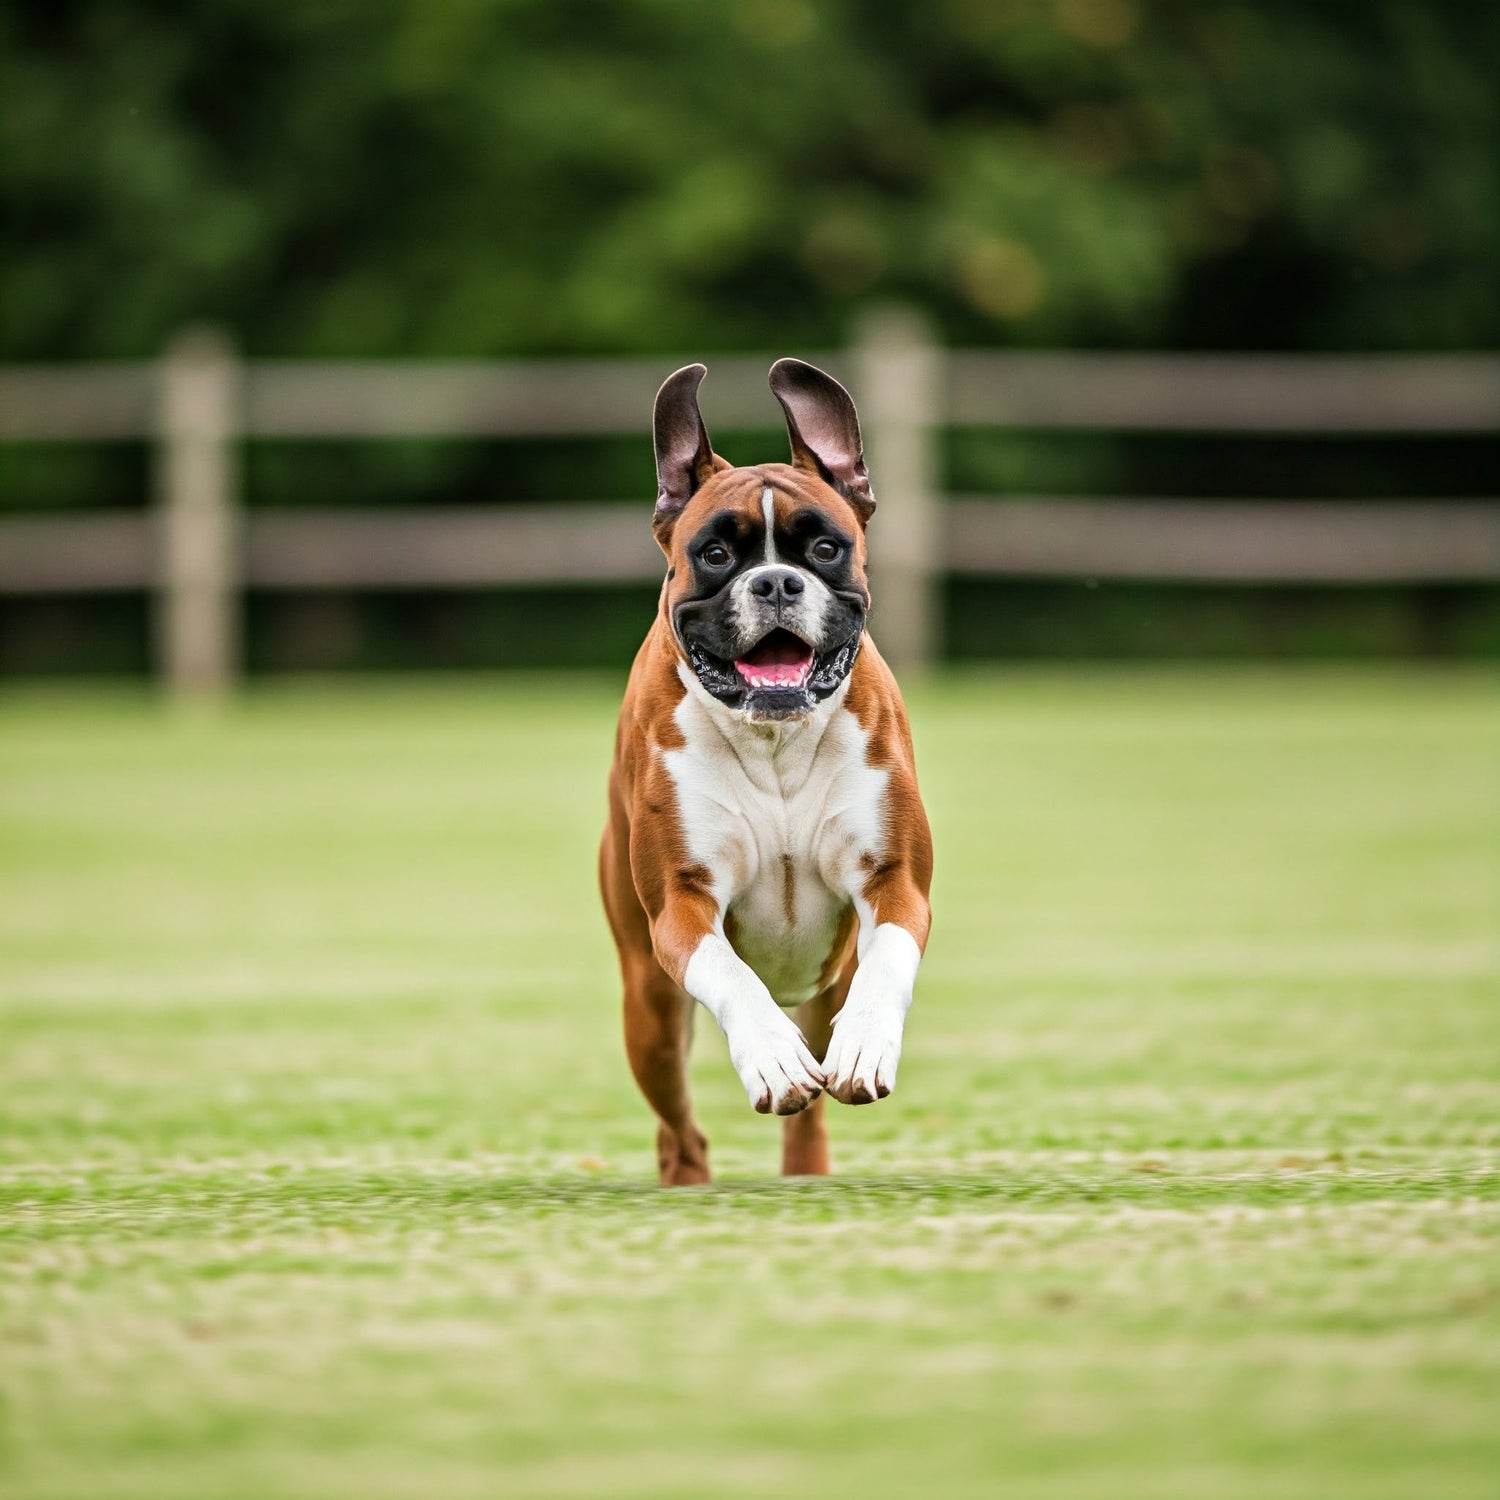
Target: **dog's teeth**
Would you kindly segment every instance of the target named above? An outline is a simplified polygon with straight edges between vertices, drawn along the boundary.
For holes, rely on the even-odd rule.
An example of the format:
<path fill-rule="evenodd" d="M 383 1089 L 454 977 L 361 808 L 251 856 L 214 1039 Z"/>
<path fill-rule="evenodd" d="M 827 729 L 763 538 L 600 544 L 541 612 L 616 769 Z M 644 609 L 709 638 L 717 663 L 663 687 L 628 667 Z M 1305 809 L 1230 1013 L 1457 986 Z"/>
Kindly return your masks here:
<path fill-rule="evenodd" d="M 784 668 L 779 667 L 769 670 L 757 669 L 741 665 L 740 670 L 747 684 L 752 688 L 769 687 L 801 687 L 810 675 L 810 663 L 794 673 L 790 673 Z"/>

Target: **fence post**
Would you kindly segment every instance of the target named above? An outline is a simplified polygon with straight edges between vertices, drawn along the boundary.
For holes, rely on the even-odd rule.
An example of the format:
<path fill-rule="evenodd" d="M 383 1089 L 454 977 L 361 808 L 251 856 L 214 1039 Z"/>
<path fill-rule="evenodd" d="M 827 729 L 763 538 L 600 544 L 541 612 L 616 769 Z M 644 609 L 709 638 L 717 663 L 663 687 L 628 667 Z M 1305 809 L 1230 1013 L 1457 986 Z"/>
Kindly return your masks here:
<path fill-rule="evenodd" d="M 939 541 L 938 475 L 941 414 L 942 352 L 925 317 L 913 308 L 888 306 L 872 309 L 859 320 L 855 336 L 856 399 L 861 413 L 868 465 L 878 508 L 868 532 L 875 594 L 872 630 L 883 654 L 895 667 L 918 672 L 936 660 L 941 650 L 938 591 Z"/>
<path fill-rule="evenodd" d="M 156 629 L 159 668 L 173 694 L 203 698 L 223 694 L 232 684 L 239 658 L 239 569 L 235 453 L 239 380 L 234 351 L 222 332 L 194 327 L 173 338 L 162 359 L 156 485 L 160 556 Z"/>

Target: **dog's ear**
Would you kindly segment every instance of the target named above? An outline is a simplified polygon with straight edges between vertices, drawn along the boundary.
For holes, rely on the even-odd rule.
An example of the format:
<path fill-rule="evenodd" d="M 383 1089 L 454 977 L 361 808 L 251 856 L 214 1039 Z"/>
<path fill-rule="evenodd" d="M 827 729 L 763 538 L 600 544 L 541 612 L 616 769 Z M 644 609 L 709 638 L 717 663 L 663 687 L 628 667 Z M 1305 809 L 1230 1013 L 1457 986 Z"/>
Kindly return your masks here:
<path fill-rule="evenodd" d="M 824 372 L 800 360 L 785 357 L 770 367 L 769 383 L 785 413 L 794 466 L 816 473 L 850 501 L 862 525 L 867 524 L 876 507 L 862 450 L 862 442 L 855 405 L 844 387 Z"/>
<path fill-rule="evenodd" d="M 677 517 L 695 491 L 714 473 L 732 466 L 713 452 L 697 403 L 697 390 L 708 369 L 700 363 L 680 368 L 663 383 L 655 397 L 653 429 L 658 491 L 652 528 L 664 547 Z"/>

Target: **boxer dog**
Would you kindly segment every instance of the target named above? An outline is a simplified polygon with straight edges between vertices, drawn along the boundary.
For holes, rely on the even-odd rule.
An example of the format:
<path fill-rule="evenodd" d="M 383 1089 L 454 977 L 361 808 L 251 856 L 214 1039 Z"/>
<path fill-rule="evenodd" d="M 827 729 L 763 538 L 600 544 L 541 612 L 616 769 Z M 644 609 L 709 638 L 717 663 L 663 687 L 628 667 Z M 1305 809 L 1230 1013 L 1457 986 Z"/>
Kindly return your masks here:
<path fill-rule="evenodd" d="M 730 1057 L 755 1110 L 784 1116 L 782 1171 L 821 1175 L 829 1169 L 824 1094 L 847 1104 L 873 1103 L 894 1089 L 906 1016 L 930 923 L 931 839 L 917 785 L 909 726 L 895 680 L 868 635 L 865 529 L 875 509 L 854 403 L 840 384 L 808 363 L 782 358 L 768 377 L 788 423 L 792 461 L 735 468 L 712 450 L 696 398 L 706 367 L 694 364 L 672 374 L 655 396 L 654 437 L 658 490 L 653 526 L 668 564 L 657 616 L 633 664 L 619 722 L 600 863 L 602 891 L 623 974 L 626 1046 L 634 1076 L 658 1118 L 658 1165 L 664 1185 L 708 1182 L 707 1143 L 692 1114 L 686 1069 L 695 1000 L 706 1008 L 726 1035 Z"/>

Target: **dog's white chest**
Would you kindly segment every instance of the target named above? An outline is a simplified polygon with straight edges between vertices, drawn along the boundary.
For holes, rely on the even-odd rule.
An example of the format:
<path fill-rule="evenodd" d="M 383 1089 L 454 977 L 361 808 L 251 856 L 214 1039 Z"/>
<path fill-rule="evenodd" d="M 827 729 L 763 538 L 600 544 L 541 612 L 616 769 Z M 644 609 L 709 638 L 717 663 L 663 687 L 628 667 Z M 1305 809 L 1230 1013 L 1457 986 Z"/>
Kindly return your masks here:
<path fill-rule="evenodd" d="M 859 893 L 865 872 L 863 857 L 880 853 L 887 773 L 868 764 L 866 735 L 839 695 L 807 722 L 763 728 L 733 723 L 727 732 L 690 690 L 675 716 L 687 743 L 664 755 L 677 789 L 680 818 L 690 860 L 709 869 L 724 926 L 736 949 L 782 1006 L 795 1006 L 815 994 L 846 909 Z"/>
<path fill-rule="evenodd" d="M 737 950 L 782 1005 L 795 1005 L 813 996 L 849 898 L 831 888 L 818 860 L 819 830 L 816 812 L 799 805 L 801 798 L 777 805 L 770 798 L 746 806 L 746 827 L 755 847 L 748 863 L 748 884 L 729 899 L 727 926 Z"/>

